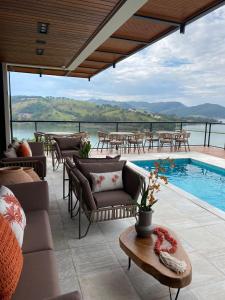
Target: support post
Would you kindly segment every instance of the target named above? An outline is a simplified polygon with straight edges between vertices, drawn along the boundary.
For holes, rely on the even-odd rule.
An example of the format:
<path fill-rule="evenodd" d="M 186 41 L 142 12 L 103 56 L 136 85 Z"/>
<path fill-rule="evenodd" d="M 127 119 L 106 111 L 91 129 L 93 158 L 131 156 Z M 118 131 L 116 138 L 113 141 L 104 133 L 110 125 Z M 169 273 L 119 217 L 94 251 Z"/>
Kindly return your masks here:
<path fill-rule="evenodd" d="M 8 89 L 8 79 L 7 68 L 6 64 L 2 63 L 0 63 L 0 108 L 1 106 L 0 113 L 0 156 L 2 156 L 4 151 L 6 150 L 7 146 L 10 142 L 11 138 L 10 125 L 10 105 Z"/>
<path fill-rule="evenodd" d="M 211 131 L 211 125 L 212 125 L 210 122 L 209 127 L 208 140 L 208 148 L 210 145 Z"/>
<path fill-rule="evenodd" d="M 206 121 L 205 125 L 205 129 L 204 140 L 204 148 L 206 145 L 207 131 L 208 127 L 208 124 Z"/>

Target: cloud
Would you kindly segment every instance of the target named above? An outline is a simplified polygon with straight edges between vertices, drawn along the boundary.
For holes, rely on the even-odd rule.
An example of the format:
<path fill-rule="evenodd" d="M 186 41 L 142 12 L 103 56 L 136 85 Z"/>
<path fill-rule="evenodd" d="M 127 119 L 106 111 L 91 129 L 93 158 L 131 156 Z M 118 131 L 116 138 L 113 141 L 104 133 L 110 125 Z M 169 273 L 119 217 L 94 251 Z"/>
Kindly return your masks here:
<path fill-rule="evenodd" d="M 13 90 L 13 94 L 28 94 L 62 96 L 70 97 L 83 100 L 91 98 L 102 98 L 107 100 L 130 101 L 136 101 L 141 100 L 154 102 L 159 101 L 180 101 L 188 105 L 197 104 L 207 102 L 225 104 L 224 94 L 225 96 L 225 50 L 224 46 L 225 34 L 225 9 L 223 7 L 187 26 L 185 34 L 175 33 L 119 63 L 115 69 L 109 69 L 101 73 L 92 79 L 91 82 L 81 79 L 46 76 L 40 78 L 34 75 L 22 75 L 14 74 L 12 82 Z M 23 76 L 26 76 L 26 84 Z"/>

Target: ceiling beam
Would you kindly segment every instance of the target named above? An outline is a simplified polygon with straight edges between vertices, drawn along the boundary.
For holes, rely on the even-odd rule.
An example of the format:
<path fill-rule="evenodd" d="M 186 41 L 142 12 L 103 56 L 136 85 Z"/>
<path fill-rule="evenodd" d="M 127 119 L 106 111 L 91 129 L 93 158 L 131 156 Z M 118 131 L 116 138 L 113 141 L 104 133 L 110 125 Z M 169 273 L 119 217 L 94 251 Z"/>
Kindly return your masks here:
<path fill-rule="evenodd" d="M 88 59 L 84 61 L 87 62 L 94 62 L 98 63 L 111 64 L 112 62 L 102 60 L 94 59 Z"/>
<path fill-rule="evenodd" d="M 99 47 L 117 30 L 135 13 L 145 4 L 149 1 L 147 0 L 127 0 L 117 11 L 105 25 L 94 37 L 79 55 L 75 57 L 68 67 L 69 70 L 73 70 L 77 67 L 89 56 Z"/>
<path fill-rule="evenodd" d="M 139 44 L 146 45 L 149 43 L 147 42 L 142 40 L 138 40 L 125 37 L 123 37 L 114 35 L 110 37 L 110 39 L 114 39 L 128 42 L 137 44 L 137 43 Z"/>
<path fill-rule="evenodd" d="M 124 56 L 129 56 L 129 54 L 122 53 L 120 52 L 114 51 L 108 50 L 110 51 L 106 50 L 95 50 L 95 52 L 98 52 L 108 54 L 112 54 Z"/>
<path fill-rule="evenodd" d="M 143 20 L 157 23 L 162 23 L 167 25 L 176 26 L 178 27 L 182 25 L 182 23 L 171 20 L 166 19 L 162 18 L 154 17 L 150 16 L 146 16 L 137 14 L 134 14 L 132 18 L 133 19 L 139 20 Z"/>

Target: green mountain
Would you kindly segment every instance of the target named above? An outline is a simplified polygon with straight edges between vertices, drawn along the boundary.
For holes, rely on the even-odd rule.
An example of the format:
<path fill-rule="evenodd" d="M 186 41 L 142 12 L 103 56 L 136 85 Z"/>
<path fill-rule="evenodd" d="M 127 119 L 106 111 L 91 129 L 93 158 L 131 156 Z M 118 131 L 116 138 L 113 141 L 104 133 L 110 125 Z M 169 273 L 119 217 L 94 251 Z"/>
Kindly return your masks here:
<path fill-rule="evenodd" d="M 43 97 L 33 96 L 14 96 L 12 99 L 12 112 L 13 120 L 45 120 L 49 121 L 53 120 L 68 121 L 147 121 L 145 122 L 154 121 L 164 121 L 175 120 L 174 118 L 146 112 L 137 111 L 131 108 L 127 109 L 107 104 L 100 105 L 86 101 L 82 101 L 66 98 Z"/>
<path fill-rule="evenodd" d="M 171 115 L 184 118 L 205 118 L 209 119 L 210 118 L 225 119 L 225 107 L 217 104 L 213 104 L 207 103 L 199 105 L 193 106 L 186 106 L 179 102 L 160 102 L 154 103 L 139 101 L 126 102 L 110 101 L 99 99 L 93 99 L 89 102 L 100 105 L 104 104 L 108 104 L 110 105 L 128 109 L 134 109 L 138 111 L 145 111 L 149 113 L 162 114 L 167 115 Z"/>

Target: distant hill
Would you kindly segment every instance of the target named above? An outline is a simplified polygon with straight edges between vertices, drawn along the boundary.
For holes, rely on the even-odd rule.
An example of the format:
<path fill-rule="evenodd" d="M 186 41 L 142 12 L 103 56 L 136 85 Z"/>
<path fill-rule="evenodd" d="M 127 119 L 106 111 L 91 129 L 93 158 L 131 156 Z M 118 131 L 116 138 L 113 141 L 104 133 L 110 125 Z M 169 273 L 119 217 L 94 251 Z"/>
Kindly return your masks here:
<path fill-rule="evenodd" d="M 138 111 L 144 111 L 150 113 L 162 114 L 167 115 L 171 115 L 179 117 L 184 117 L 191 118 L 189 117 L 204 118 L 210 118 L 225 119 L 225 107 L 217 104 L 213 104 L 207 103 L 199 105 L 189 107 L 179 102 L 159 102 L 155 103 L 143 102 L 142 101 L 138 102 L 137 101 L 129 102 L 109 101 L 98 99 L 100 100 L 88 100 L 92 103 L 95 103 L 99 105 L 107 104 L 127 109 L 134 109 Z"/>
<path fill-rule="evenodd" d="M 151 113 L 122 108 L 117 106 L 113 106 L 109 104 L 100 105 L 86 101 L 82 101 L 66 98 L 45 97 L 31 96 L 14 96 L 12 99 L 12 114 L 14 120 L 55 120 L 72 121 L 70 120 L 79 121 L 144 121 L 148 122 L 155 121 L 171 121 L 175 119 L 173 118 L 165 116 L 155 115 Z"/>

